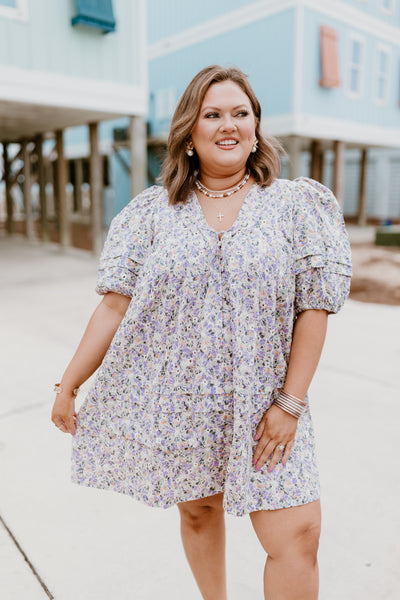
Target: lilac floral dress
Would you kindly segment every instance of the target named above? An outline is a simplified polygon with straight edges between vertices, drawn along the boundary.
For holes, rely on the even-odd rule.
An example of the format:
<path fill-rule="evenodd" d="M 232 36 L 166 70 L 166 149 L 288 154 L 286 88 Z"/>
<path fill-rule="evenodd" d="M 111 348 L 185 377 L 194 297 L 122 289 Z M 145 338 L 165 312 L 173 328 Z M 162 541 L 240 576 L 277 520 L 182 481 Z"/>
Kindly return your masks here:
<path fill-rule="evenodd" d="M 96 291 L 100 294 L 112 291 L 131 297 L 130 305 L 110 345 L 91 388 L 78 413 L 77 432 L 72 441 L 72 480 L 78 484 L 125 493 L 151 506 L 169 507 L 177 503 L 224 492 L 224 509 L 237 517 L 262 509 L 276 509 L 309 503 L 319 497 L 319 480 L 315 454 L 313 428 L 309 408 L 299 420 L 294 445 L 286 466 L 278 465 L 271 474 L 267 472 L 268 461 L 258 473 L 252 464 L 255 429 L 285 380 L 295 315 L 307 309 L 324 309 L 335 314 L 348 296 L 351 272 L 350 247 L 339 206 L 331 191 L 311 179 L 299 178 L 294 181 L 278 179 L 269 187 L 251 186 L 236 221 L 219 239 L 217 232 L 208 225 L 194 191 L 184 204 L 170 206 L 165 189 L 154 185 L 136 197 L 113 219 L 101 257 Z"/>

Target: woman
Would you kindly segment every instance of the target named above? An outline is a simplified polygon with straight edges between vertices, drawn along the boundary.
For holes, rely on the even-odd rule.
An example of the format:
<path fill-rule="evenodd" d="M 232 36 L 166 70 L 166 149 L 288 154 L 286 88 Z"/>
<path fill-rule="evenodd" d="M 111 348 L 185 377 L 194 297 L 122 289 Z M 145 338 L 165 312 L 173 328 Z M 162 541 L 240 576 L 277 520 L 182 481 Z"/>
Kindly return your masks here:
<path fill-rule="evenodd" d="M 349 245 L 339 206 L 329 189 L 308 178 L 280 180 L 278 145 L 264 138 L 260 131 L 261 107 L 245 76 L 239 69 L 210 66 L 198 73 L 186 88 L 173 117 L 162 176 L 164 187 L 153 186 L 136 197 L 113 220 L 100 261 L 97 292 L 104 295 L 58 388 L 51 420 L 64 432 L 73 434 L 73 482 L 125 493 L 152 506 L 179 506 L 184 550 L 204 599 L 226 600 L 224 511 L 239 516 L 249 514 L 257 536 L 268 555 L 264 577 L 265 596 L 270 600 L 312 600 L 318 597 L 317 551 L 320 526 L 319 485 L 307 392 L 319 359 L 325 336 L 328 314 L 338 311 L 348 295 L 351 270 Z M 77 416 L 73 401 L 78 387 L 100 366 L 96 379 Z"/>

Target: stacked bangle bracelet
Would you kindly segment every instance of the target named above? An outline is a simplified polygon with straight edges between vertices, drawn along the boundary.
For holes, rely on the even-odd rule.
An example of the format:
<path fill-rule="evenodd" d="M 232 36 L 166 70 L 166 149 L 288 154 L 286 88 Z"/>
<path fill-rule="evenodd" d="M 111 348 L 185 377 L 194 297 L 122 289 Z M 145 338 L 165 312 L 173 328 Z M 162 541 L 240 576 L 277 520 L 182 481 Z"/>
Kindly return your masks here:
<path fill-rule="evenodd" d="M 285 392 L 282 389 L 274 402 L 277 406 L 286 412 L 293 416 L 297 418 L 301 417 L 307 406 L 307 403 L 292 395 Z"/>

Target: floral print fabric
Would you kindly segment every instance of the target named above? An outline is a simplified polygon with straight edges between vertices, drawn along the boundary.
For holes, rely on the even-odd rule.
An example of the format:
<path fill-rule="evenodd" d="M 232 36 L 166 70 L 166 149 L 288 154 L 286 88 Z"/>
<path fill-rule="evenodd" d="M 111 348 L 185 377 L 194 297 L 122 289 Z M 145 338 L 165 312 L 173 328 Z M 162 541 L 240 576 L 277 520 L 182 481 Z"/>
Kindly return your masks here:
<path fill-rule="evenodd" d="M 98 371 L 92 387 L 78 413 L 77 432 L 73 439 L 72 480 L 79 484 L 123 492 L 151 506 L 167 507 L 224 491 L 224 509 L 237 517 L 256 510 L 282 508 L 311 502 L 320 496 L 312 422 L 309 407 L 299 420 L 293 450 L 285 468 L 279 463 L 272 473 L 267 473 L 268 461 L 258 473 L 252 464 L 255 429 L 285 380 L 295 316 L 306 309 L 324 309 L 335 314 L 348 296 L 351 272 L 350 247 L 339 206 L 331 191 L 312 179 L 300 178 L 293 181 L 278 179 L 269 187 L 251 186 L 236 221 L 220 238 L 207 222 L 193 190 L 184 204 L 170 206 L 165 189 L 154 185 L 135 198 L 113 219 L 101 257 L 96 290 L 101 295 L 111 290 L 131 297 L 131 302 Z"/>

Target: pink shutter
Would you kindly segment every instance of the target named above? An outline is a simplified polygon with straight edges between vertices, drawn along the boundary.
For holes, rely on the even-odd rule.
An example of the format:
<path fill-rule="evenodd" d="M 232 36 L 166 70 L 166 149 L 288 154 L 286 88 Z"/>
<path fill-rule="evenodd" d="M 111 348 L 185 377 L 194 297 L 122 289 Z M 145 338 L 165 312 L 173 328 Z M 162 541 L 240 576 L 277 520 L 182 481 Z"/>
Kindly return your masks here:
<path fill-rule="evenodd" d="M 332 88 L 340 86 L 339 62 L 338 51 L 338 38 L 336 30 L 323 24 L 320 28 L 320 47 L 321 69 L 321 78 L 318 84 L 323 87 Z"/>

